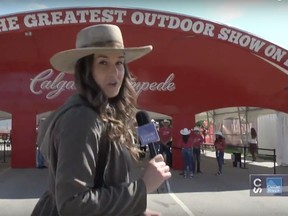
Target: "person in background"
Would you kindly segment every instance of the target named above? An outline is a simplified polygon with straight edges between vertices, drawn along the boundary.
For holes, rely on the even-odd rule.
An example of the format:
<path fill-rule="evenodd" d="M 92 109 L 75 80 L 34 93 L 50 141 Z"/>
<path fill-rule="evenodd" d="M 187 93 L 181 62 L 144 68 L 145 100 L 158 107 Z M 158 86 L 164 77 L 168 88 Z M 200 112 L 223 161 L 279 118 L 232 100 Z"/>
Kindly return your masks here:
<path fill-rule="evenodd" d="M 224 158 L 224 152 L 226 145 L 225 139 L 222 133 L 223 132 L 217 131 L 215 134 L 216 138 L 214 142 L 216 155 L 216 158 L 218 166 L 218 173 L 217 171 L 216 175 L 220 175 L 222 174 L 222 170 Z"/>
<path fill-rule="evenodd" d="M 159 153 L 163 154 L 165 158 L 166 155 L 166 162 L 168 166 L 172 167 L 172 156 L 171 152 L 172 140 L 172 129 L 170 126 L 170 121 L 166 119 L 165 118 L 162 122 L 162 127 L 159 128 L 160 145 L 160 149 Z"/>
<path fill-rule="evenodd" d="M 256 155 L 258 144 L 257 137 L 257 133 L 255 129 L 256 128 L 251 128 L 251 136 L 249 140 L 248 141 L 249 145 L 249 149 L 252 156 L 252 161 L 256 161 Z"/>
<path fill-rule="evenodd" d="M 182 155 L 183 173 L 183 177 L 186 178 L 187 178 L 187 167 L 189 168 L 190 174 L 190 178 L 193 178 L 194 174 L 193 163 L 193 146 L 192 140 L 190 135 L 191 131 L 189 129 L 185 128 L 184 128 L 180 130 L 181 138 L 179 143 L 178 146 L 181 146 L 182 150 Z"/>
<path fill-rule="evenodd" d="M 77 34 L 76 43 L 76 48 L 57 53 L 49 60 L 56 70 L 74 74 L 77 92 L 67 100 L 65 104 L 52 113 L 40 126 L 37 139 L 40 149 L 48 163 L 49 177 L 49 189 L 42 196 L 32 212 L 32 216 L 66 216 L 79 215 L 83 216 L 124 215 L 160 215 L 160 213 L 147 210 L 147 194 L 155 191 L 163 182 L 171 177 L 170 169 L 164 161 L 163 156 L 159 154 L 149 161 L 141 176 L 137 180 L 130 181 L 130 172 L 133 159 L 138 160 L 139 152 L 138 146 L 133 143 L 133 136 L 130 130 L 134 131 L 136 123 L 136 93 L 131 83 L 133 78 L 128 69 L 127 63 L 131 62 L 147 54 L 152 50 L 152 46 L 146 46 L 125 48 L 120 28 L 116 25 L 106 24 L 99 24 L 84 28 Z"/>
<path fill-rule="evenodd" d="M 201 152 L 201 147 L 204 141 L 204 140 L 201 134 L 200 133 L 200 128 L 195 126 L 190 136 L 191 136 L 192 143 L 193 147 L 193 154 L 194 164 L 193 162 L 195 172 L 200 173 L 202 173 L 200 166 Z"/>

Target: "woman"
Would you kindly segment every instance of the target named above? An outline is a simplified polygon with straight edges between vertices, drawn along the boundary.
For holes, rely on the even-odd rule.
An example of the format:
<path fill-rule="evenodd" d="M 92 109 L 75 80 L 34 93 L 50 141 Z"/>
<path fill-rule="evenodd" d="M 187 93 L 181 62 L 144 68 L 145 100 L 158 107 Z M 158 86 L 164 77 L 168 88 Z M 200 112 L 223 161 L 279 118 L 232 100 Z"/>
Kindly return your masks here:
<path fill-rule="evenodd" d="M 50 60 L 53 67 L 59 71 L 74 72 L 77 91 L 70 99 L 44 122 L 38 137 L 41 144 L 41 150 L 49 165 L 49 189 L 41 198 L 34 209 L 32 215 L 63 215 L 82 215 L 151 215 L 152 213 L 146 210 L 147 200 L 147 193 L 154 191 L 166 180 L 171 177 L 170 169 L 165 163 L 162 155 L 158 155 L 151 159 L 141 178 L 133 182 L 129 181 L 130 157 L 137 158 L 139 151 L 133 143 L 130 130 L 135 128 L 135 93 L 130 82 L 132 78 L 126 64 L 147 54 L 152 50 L 152 46 L 148 46 L 132 48 L 124 48 L 121 30 L 115 25 L 102 24 L 84 28 L 78 33 L 76 41 L 76 48 L 55 54 Z"/>
<path fill-rule="evenodd" d="M 256 128 L 251 128 L 251 137 L 248 142 L 249 144 L 249 149 L 252 156 L 252 161 L 256 161 L 256 157 L 257 145 L 258 144 L 257 139 L 257 133 L 255 129 Z"/>
<path fill-rule="evenodd" d="M 191 131 L 189 129 L 185 128 L 184 128 L 180 130 L 180 134 L 182 135 L 180 142 L 178 146 L 181 146 L 182 148 L 182 157 L 183 163 L 182 161 L 183 167 L 183 177 L 186 178 L 187 178 L 187 167 L 189 167 L 190 174 L 190 178 L 193 178 L 194 174 L 193 161 L 193 145 L 191 137 L 190 139 L 190 135 Z"/>
<path fill-rule="evenodd" d="M 222 169 L 224 158 L 224 152 L 226 144 L 225 139 L 222 133 L 222 132 L 219 131 L 215 133 L 216 137 L 215 141 L 214 142 L 216 154 L 216 156 L 218 167 L 218 173 L 217 171 L 216 175 L 221 175 L 222 173 Z"/>

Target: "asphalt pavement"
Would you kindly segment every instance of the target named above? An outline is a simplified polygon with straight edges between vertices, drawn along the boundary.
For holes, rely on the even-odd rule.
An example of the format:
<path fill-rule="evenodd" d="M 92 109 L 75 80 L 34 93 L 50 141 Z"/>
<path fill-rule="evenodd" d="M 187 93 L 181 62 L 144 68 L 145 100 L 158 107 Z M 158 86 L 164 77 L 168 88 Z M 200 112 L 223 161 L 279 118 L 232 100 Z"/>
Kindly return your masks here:
<path fill-rule="evenodd" d="M 161 212 L 163 216 L 218 216 L 230 215 L 234 216 L 253 215 L 269 216 L 273 215 L 284 216 L 288 215 L 288 210 L 287 206 L 288 200 L 288 196 L 268 196 L 254 197 L 250 196 L 249 174 L 273 174 L 273 162 L 261 161 L 254 162 L 247 160 L 246 169 L 237 167 L 233 167 L 230 155 L 226 154 L 222 176 L 216 176 L 217 166 L 214 152 L 206 151 L 202 156 L 201 160 L 203 173 L 194 175 L 192 179 L 185 179 L 181 174 L 180 170 L 172 170 L 172 177 L 169 181 L 171 189 L 171 193 L 166 193 L 164 187 L 159 188 L 158 192 L 153 193 L 148 195 L 148 208 Z M 29 216 L 39 198 L 46 188 L 48 183 L 47 178 L 48 174 L 46 169 L 16 169 L 8 168 L 0 173 L 0 216 Z M 136 165 L 131 178 L 136 178 L 140 175 L 147 160 L 145 160 L 140 164 Z M 277 174 L 288 174 L 288 167 L 276 167 Z"/>

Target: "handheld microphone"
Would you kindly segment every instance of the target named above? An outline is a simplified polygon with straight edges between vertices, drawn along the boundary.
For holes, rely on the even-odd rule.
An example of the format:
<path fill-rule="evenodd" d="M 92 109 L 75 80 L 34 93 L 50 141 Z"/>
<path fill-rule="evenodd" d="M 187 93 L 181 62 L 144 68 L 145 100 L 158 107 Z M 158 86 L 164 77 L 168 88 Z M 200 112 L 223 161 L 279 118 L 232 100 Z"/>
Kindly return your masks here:
<path fill-rule="evenodd" d="M 148 124 L 151 123 L 150 117 L 149 116 L 147 112 L 143 111 L 140 111 L 136 113 L 136 119 L 138 126 L 138 134 L 140 138 L 141 144 L 141 145 L 145 145 L 148 144 L 148 146 L 150 153 L 151 158 L 155 157 L 157 154 L 156 148 L 154 144 L 154 142 L 155 140 L 160 141 L 156 139 L 158 138 L 152 137 L 153 142 L 152 140 L 150 143 L 150 140 L 146 138 L 152 133 L 153 136 L 153 127 L 151 133 L 151 129 L 150 127 L 150 132 L 147 130 L 149 126 Z M 157 134 L 159 140 L 159 138 L 158 134 L 155 128 L 154 131 L 155 129 L 154 135 Z M 145 131 L 145 125 L 147 129 Z M 144 129 L 141 131 L 142 127 Z M 151 134 L 150 137 L 151 139 Z"/>
<path fill-rule="evenodd" d="M 143 111 L 138 111 L 136 114 L 136 119 L 138 126 L 138 127 L 142 127 L 147 125 L 152 122 L 151 121 L 149 116 L 147 112 Z M 152 158 L 157 155 L 157 152 L 155 147 L 154 142 L 147 143 L 149 148 L 150 154 Z M 169 194 L 170 192 L 170 185 L 167 179 L 165 182 L 166 189 Z M 158 132 L 157 135 L 158 137 Z"/>

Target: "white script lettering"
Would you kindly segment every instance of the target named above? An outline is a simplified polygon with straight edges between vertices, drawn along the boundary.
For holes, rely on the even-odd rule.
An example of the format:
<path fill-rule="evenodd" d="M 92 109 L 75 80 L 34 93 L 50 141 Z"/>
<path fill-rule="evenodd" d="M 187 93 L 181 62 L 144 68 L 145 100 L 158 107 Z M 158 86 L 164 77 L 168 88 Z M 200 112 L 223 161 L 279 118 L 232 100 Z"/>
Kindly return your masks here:
<path fill-rule="evenodd" d="M 170 92 L 175 90 L 176 88 L 176 84 L 173 82 L 175 75 L 174 73 L 171 73 L 164 82 L 158 82 L 160 83 L 154 82 L 132 82 L 132 86 L 133 86 L 137 94 L 138 95 L 142 93 L 144 91 L 150 90 L 151 91 L 170 91 Z"/>
<path fill-rule="evenodd" d="M 53 78 L 54 72 L 51 68 L 43 71 L 38 74 L 33 78 L 31 78 L 30 89 L 31 92 L 36 95 L 40 95 L 46 92 L 46 99 L 53 99 L 60 95 L 63 91 L 70 90 L 76 90 L 74 81 L 70 81 L 64 80 L 65 73 L 63 72 L 59 73 L 55 78 Z M 144 91 L 173 91 L 176 89 L 176 85 L 173 81 L 175 77 L 175 73 L 171 73 L 164 82 L 132 82 L 132 86 L 135 88 L 137 95 Z"/>
<path fill-rule="evenodd" d="M 42 94 L 44 90 L 48 91 L 47 95 L 46 93 L 46 98 L 49 99 L 53 99 L 60 95 L 60 93 L 64 91 L 65 90 L 76 90 L 74 81 L 67 81 L 63 80 L 65 73 L 63 72 L 59 73 L 55 78 L 54 80 L 49 80 L 53 75 L 54 73 L 52 69 L 48 69 L 40 73 L 33 78 L 31 80 L 30 86 L 30 90 L 33 94 L 38 95 Z"/>

